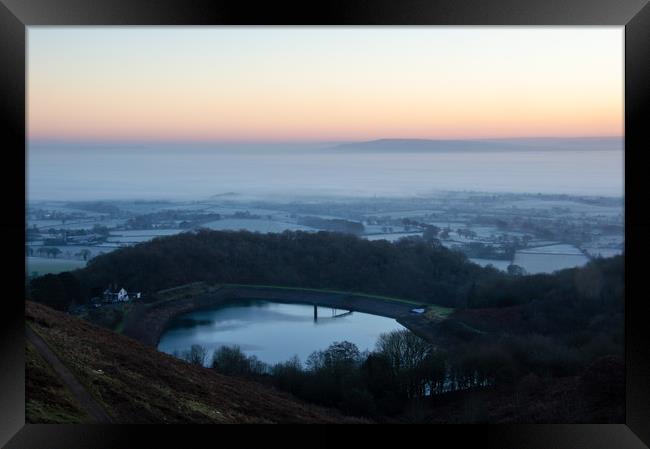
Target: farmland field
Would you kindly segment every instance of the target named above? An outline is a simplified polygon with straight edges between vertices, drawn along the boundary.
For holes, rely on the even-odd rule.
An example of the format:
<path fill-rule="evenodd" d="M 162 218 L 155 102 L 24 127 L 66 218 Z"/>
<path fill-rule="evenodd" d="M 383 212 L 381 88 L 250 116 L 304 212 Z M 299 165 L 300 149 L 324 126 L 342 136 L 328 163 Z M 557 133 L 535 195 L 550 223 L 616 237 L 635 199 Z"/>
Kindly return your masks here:
<path fill-rule="evenodd" d="M 566 244 L 553 244 L 555 245 L 541 246 L 533 247 L 520 250 L 519 253 L 534 254 L 543 254 L 582 255 L 582 253 L 579 249 L 572 245 Z"/>
<path fill-rule="evenodd" d="M 110 242 L 117 243 L 136 243 L 148 241 L 156 237 L 157 237 L 177 234 L 184 231 L 181 229 L 154 229 L 150 230 L 124 230 L 112 232 L 106 241 Z"/>
<path fill-rule="evenodd" d="M 547 200 L 527 199 L 525 200 L 516 200 L 505 203 L 500 207 L 505 208 L 513 207 L 521 209 L 549 209 L 553 208 L 566 209 L 570 210 L 570 213 L 576 215 L 585 213 L 586 214 L 608 216 L 616 216 L 621 214 L 622 212 L 620 207 L 609 205 L 587 204 L 575 201 L 565 200 Z"/>
<path fill-rule="evenodd" d="M 78 260 L 82 257 L 79 254 L 84 250 L 89 250 L 89 258 L 95 257 L 95 256 L 112 251 L 120 247 L 119 243 L 108 242 L 106 243 L 102 243 L 95 245 L 55 245 L 54 248 L 58 248 L 61 252 L 56 260 Z M 29 245 L 33 250 L 36 255 L 39 247 L 44 246 L 41 244 L 37 244 L 33 245 Z M 53 260 L 46 257 L 37 257 L 31 257 L 29 258 L 40 259 Z"/>
<path fill-rule="evenodd" d="M 623 249 L 609 248 L 585 248 L 585 250 L 590 256 L 595 257 L 613 257 L 619 255 L 623 253 Z"/>
<path fill-rule="evenodd" d="M 520 250 L 515 253 L 514 264 L 523 267 L 528 274 L 546 273 L 550 273 L 554 271 L 563 269 L 583 266 L 590 260 L 576 248 L 570 245 L 554 245 L 547 247 L 543 247 Z M 543 252 L 546 248 L 548 252 Z"/>
<path fill-rule="evenodd" d="M 364 238 L 371 241 L 378 240 L 385 240 L 393 242 L 405 237 L 414 236 L 422 236 L 422 232 L 413 232 L 409 233 L 390 233 L 384 234 L 368 235 L 364 236 Z"/>
<path fill-rule="evenodd" d="M 252 219 L 224 219 L 207 223 L 202 226 L 204 227 L 216 230 L 247 230 L 253 232 L 260 232 L 264 233 L 275 232 L 282 232 L 286 230 L 290 230 L 315 231 L 315 228 L 299 225 L 292 223 L 282 222 L 270 220 Z"/>
<path fill-rule="evenodd" d="M 50 273 L 55 274 L 66 271 L 69 271 L 85 267 L 86 262 L 82 260 L 60 259 L 41 257 L 26 257 L 26 270 L 29 275 L 35 272 L 39 275 L 42 275 Z"/>

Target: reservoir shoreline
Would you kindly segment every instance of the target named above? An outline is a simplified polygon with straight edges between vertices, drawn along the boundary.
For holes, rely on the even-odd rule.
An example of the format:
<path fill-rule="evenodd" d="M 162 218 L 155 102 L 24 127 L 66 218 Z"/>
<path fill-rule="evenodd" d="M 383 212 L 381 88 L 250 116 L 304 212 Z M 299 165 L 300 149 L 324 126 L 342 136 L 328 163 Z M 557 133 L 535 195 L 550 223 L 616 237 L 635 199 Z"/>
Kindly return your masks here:
<path fill-rule="evenodd" d="M 418 303 L 410 303 L 378 297 L 349 293 L 323 292 L 290 288 L 251 286 L 238 286 L 223 285 L 211 288 L 207 291 L 195 294 L 186 294 L 178 297 L 149 304 L 139 304 L 125 320 L 123 334 L 150 346 L 156 347 L 171 320 L 179 315 L 201 309 L 209 308 L 225 304 L 231 301 L 246 299 L 254 299 L 293 304 L 306 304 L 360 312 L 394 319 L 400 324 L 426 340 L 433 341 L 433 336 L 429 330 L 428 321 L 425 317 L 413 314 L 410 310 L 419 307 Z"/>

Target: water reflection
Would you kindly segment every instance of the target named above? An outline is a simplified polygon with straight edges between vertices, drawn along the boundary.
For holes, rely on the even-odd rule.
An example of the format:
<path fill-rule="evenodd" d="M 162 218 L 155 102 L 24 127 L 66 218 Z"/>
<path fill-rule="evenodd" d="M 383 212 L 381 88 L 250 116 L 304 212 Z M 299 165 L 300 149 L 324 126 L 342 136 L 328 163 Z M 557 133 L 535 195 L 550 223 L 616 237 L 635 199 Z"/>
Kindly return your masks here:
<path fill-rule="evenodd" d="M 355 343 L 361 351 L 373 349 L 377 338 L 381 333 L 404 328 L 393 319 L 363 313 L 318 306 L 314 315 L 314 306 L 306 304 L 286 304 L 270 302 L 262 300 L 237 300 L 216 308 L 196 311 L 182 315 L 173 320 L 161 338 L 158 349 L 167 353 L 182 352 L 195 343 L 207 348 L 209 356 L 207 362 L 210 363 L 212 351 L 223 345 L 238 345 L 249 355 L 254 355 L 266 363 L 275 363 L 285 361 L 296 355 L 304 362 L 312 351 L 324 349 L 333 342 L 345 340 Z"/>

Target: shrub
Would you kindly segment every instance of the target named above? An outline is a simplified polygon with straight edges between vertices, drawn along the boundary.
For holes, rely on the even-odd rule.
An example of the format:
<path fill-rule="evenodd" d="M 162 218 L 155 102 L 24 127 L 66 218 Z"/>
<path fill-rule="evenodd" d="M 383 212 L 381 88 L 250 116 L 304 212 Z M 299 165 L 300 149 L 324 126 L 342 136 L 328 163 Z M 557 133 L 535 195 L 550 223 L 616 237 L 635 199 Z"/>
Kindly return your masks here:
<path fill-rule="evenodd" d="M 222 374 L 236 376 L 250 377 L 259 376 L 265 374 L 269 369 L 267 365 L 259 360 L 254 356 L 248 356 L 242 352 L 239 346 L 235 345 L 233 346 L 222 346 L 214 351 L 212 361 L 211 367 Z"/>

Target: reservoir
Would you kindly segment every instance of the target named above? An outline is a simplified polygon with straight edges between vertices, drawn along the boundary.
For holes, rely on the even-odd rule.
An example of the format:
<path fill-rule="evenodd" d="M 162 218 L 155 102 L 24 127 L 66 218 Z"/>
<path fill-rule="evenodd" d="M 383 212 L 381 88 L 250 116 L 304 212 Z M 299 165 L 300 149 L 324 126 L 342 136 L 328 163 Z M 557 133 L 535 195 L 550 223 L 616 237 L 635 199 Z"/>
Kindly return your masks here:
<path fill-rule="evenodd" d="M 203 346 L 208 350 L 207 365 L 211 363 L 213 351 L 219 347 L 238 345 L 245 354 L 256 356 L 259 360 L 271 364 L 285 361 L 296 355 L 303 364 L 313 351 L 325 349 L 335 341 L 348 341 L 356 344 L 360 351 L 373 350 L 377 339 L 381 333 L 404 329 L 395 319 L 369 314 L 318 306 L 315 318 L 313 305 L 276 303 L 263 300 L 236 300 L 215 308 L 199 310 L 180 315 L 172 320 L 160 339 L 158 350 L 171 354 L 188 350 L 194 343 Z"/>

